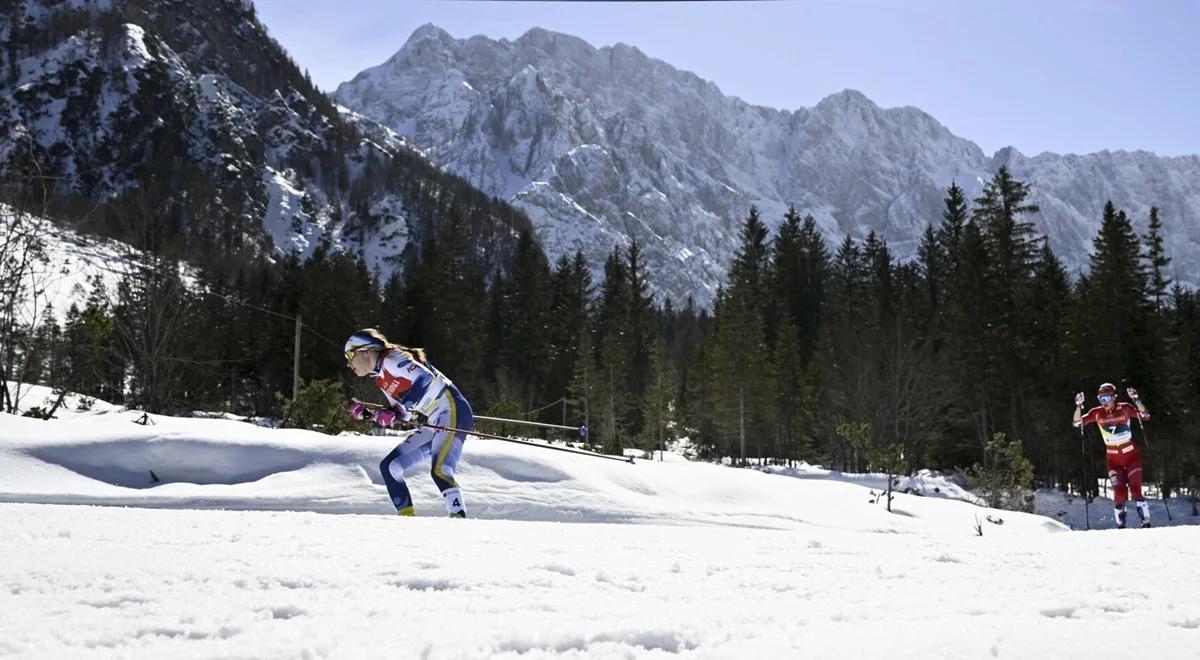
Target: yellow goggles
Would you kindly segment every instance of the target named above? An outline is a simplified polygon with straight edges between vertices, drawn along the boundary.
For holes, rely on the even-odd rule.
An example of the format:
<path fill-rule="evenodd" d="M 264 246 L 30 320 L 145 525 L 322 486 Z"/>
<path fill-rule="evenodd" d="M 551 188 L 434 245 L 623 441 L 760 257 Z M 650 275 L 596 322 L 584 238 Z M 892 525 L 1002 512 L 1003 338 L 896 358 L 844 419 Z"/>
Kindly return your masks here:
<path fill-rule="evenodd" d="M 354 357 L 357 352 L 365 348 L 378 348 L 378 344 L 363 344 L 352 347 L 344 352 L 348 364 Z"/>

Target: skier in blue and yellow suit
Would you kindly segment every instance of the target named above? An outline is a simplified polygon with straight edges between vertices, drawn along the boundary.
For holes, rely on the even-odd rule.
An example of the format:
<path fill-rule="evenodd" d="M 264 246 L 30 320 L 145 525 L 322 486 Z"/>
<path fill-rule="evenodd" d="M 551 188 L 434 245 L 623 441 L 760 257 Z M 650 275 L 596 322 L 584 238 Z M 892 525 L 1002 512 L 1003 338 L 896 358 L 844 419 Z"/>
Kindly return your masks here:
<path fill-rule="evenodd" d="M 358 419 L 371 419 L 379 426 L 415 429 L 413 433 L 390 452 L 380 464 L 381 474 L 393 504 L 401 516 L 416 515 L 412 498 L 403 473 L 428 457 L 432 460 L 432 478 L 441 492 L 446 510 L 451 517 L 466 517 L 462 493 L 453 475 L 469 430 L 473 430 L 473 414 L 470 406 L 454 384 L 429 363 L 421 349 L 405 347 L 390 343 L 377 329 L 365 329 L 355 333 L 347 340 L 344 349 L 348 367 L 359 377 L 372 376 L 391 405 L 375 410 L 357 401 L 350 405 L 350 414 Z M 430 426 L 457 429 L 453 431 L 437 429 Z"/>

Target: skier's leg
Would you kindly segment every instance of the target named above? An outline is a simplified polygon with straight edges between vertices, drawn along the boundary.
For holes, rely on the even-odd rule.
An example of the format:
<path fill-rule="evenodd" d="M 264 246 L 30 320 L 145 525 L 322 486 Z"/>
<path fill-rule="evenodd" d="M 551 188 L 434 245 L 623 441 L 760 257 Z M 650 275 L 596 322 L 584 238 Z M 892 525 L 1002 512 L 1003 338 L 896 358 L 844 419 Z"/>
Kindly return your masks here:
<path fill-rule="evenodd" d="M 1126 525 L 1126 516 L 1125 503 L 1127 499 L 1126 475 L 1124 467 L 1110 461 L 1108 466 L 1110 483 L 1112 487 L 1114 495 L 1114 518 L 1118 528 L 1124 528 Z"/>
<path fill-rule="evenodd" d="M 1149 507 L 1143 495 L 1142 488 L 1144 473 L 1142 462 L 1139 455 L 1132 456 L 1127 467 L 1129 486 L 1133 500 L 1135 501 L 1143 526 L 1149 526 L 1150 516 Z"/>
<path fill-rule="evenodd" d="M 466 434 L 444 431 L 438 433 L 433 440 L 431 476 L 442 494 L 447 513 L 453 517 L 466 517 L 462 493 L 455 479 L 454 471 L 461 456 Z M 439 405 L 438 418 L 446 420 L 440 425 L 455 428 L 471 428 L 473 419 L 469 406 L 459 397 L 448 391 L 444 397 L 444 403 Z"/>
<path fill-rule="evenodd" d="M 415 511 L 411 495 L 404 478 L 404 471 L 414 465 L 420 457 L 420 453 L 404 452 L 400 451 L 403 444 L 393 449 L 383 460 L 380 465 L 380 471 L 392 502 L 401 516 L 415 516 Z"/>

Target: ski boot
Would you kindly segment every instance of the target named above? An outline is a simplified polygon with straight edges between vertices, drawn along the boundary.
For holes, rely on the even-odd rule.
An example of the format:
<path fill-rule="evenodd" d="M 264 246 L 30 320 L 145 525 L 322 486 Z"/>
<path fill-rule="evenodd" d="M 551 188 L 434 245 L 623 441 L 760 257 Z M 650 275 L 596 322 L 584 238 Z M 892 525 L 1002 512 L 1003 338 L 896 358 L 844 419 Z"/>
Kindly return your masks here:
<path fill-rule="evenodd" d="M 1127 524 L 1127 512 L 1122 509 L 1118 510 L 1115 510 L 1115 517 L 1117 524 L 1117 529 L 1122 529 L 1126 528 Z"/>

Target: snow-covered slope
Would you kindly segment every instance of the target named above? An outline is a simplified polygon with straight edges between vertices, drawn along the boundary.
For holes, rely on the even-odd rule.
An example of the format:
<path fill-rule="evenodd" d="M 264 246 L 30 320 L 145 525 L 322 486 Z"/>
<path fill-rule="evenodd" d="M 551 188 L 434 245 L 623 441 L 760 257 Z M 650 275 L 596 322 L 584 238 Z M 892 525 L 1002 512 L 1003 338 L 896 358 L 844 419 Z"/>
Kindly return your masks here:
<path fill-rule="evenodd" d="M 430 201 L 450 188 L 469 215 L 481 243 L 488 238 L 502 247 L 516 235 L 510 220 L 499 221 L 463 195 L 463 185 L 441 171 L 399 136 L 352 112 L 342 112 L 312 85 L 258 21 L 250 2 L 223 0 L 200 4 L 174 0 L 47 3 L 19 0 L 0 14 L 0 72 L 0 168 L 16 174 L 34 171 L 54 177 L 57 194 L 83 197 L 102 204 L 132 193 L 151 209 L 175 204 L 173 215 L 193 237 L 200 236 L 226 255 L 312 254 L 318 247 L 362 254 L 371 270 L 383 278 L 401 269 L 412 238 L 436 225 L 445 209 Z"/>
<path fill-rule="evenodd" d="M 262 428 L 234 420 L 154 417 L 152 426 L 133 423 L 139 414 L 99 404 L 89 411 L 64 410 L 62 419 L 48 422 L 0 414 L 0 655 L 22 657 L 419 657 L 436 658 L 597 657 L 1082 658 L 1113 654 L 1187 658 L 1194 649 L 1200 606 L 1188 579 L 1200 527 L 1072 533 L 1048 518 L 984 509 L 956 499 L 900 494 L 889 515 L 864 486 L 816 469 L 777 474 L 683 461 L 622 463 L 478 439 L 469 440 L 459 474 L 472 519 L 446 519 L 425 470 L 409 474 L 420 517 L 403 519 L 390 513 L 376 464 L 397 438 L 327 435 Z M 50 392 L 31 387 L 31 403 Z M 117 507 L 67 506 L 47 503 L 121 505 Z"/>
<path fill-rule="evenodd" d="M 14 245 L 10 249 L 33 249 L 30 243 L 16 237 L 18 232 L 26 236 L 33 231 L 40 246 L 36 255 L 23 270 L 21 281 L 24 290 L 14 314 L 16 324 L 37 327 L 48 311 L 60 322 L 73 303 L 83 307 L 87 298 L 100 286 L 108 296 L 113 295 L 121 278 L 129 272 L 138 252 L 121 242 L 86 236 L 55 224 L 44 218 L 16 211 L 9 206 L 0 203 L 0 233 L 5 233 L 7 239 L 24 241 L 20 246 Z"/>
<path fill-rule="evenodd" d="M 186 418 L 153 415 L 145 425 L 142 412 L 68 394 L 52 422 L 0 414 L 0 501 L 13 502 L 300 510 L 339 513 L 388 513 L 392 511 L 377 467 L 381 458 L 404 437 L 348 434 L 336 437 L 310 431 L 273 429 L 230 415 L 202 415 Z M 687 460 L 668 451 L 665 461 L 648 458 L 629 464 L 477 438 L 471 440 L 459 470 L 473 517 L 584 522 L 622 522 L 725 525 L 774 528 L 821 527 L 957 535 L 991 516 L 1028 530 L 1067 530 L 1052 517 L 1083 529 L 1082 501 L 1039 493 L 1038 516 L 982 509 L 979 498 L 949 478 L 926 471 L 894 482 L 896 515 L 887 513 L 873 495 L 886 489 L 886 475 L 836 473 L 817 466 L 766 467 L 750 470 Z M 441 515 L 440 499 L 426 474 L 410 475 L 419 513 Z M 17 410 L 50 409 L 58 394 L 47 387 L 21 384 Z M 1187 501 L 1172 501 L 1176 520 L 1168 521 L 1160 500 L 1152 502 L 1155 525 L 1194 524 Z M 1090 528 L 1112 526 L 1111 501 L 1099 497 L 1090 508 Z"/>
<path fill-rule="evenodd" d="M 638 239 L 654 272 L 656 293 L 708 301 L 723 278 L 736 246 L 738 226 L 753 203 L 768 222 L 778 222 L 789 204 L 814 216 L 831 243 L 877 231 L 902 259 L 913 255 L 925 225 L 939 222 L 944 190 L 955 180 L 973 197 L 1000 165 L 1008 165 L 1017 177 L 1030 182 L 1043 211 L 1036 224 L 1071 269 L 1083 267 L 1106 200 L 1111 199 L 1144 229 L 1150 205 L 1160 206 L 1179 278 L 1196 284 L 1187 266 L 1200 256 L 1200 157 L 1162 158 L 1141 151 L 1027 158 L 1009 148 L 990 157 L 915 107 L 881 108 L 853 89 L 833 94 L 811 109 L 779 110 L 751 105 L 722 93 L 717 86 L 623 44 L 599 49 L 571 36 L 534 28 L 516 40 L 456 39 L 431 24 L 417 30 L 393 57 L 338 87 L 335 96 L 342 103 L 408 137 L 438 163 L 527 212 L 551 258 L 581 249 L 597 269 L 611 248 Z"/>
<path fill-rule="evenodd" d="M 154 416 L 151 425 L 135 424 L 142 414 L 101 405 L 91 412 L 73 413 L 68 405 L 63 419 L 49 422 L 3 415 L 4 439 L 0 441 L 0 501 L 21 502 L 316 511 L 342 513 L 388 513 L 391 509 L 378 468 L 379 461 L 399 439 L 387 436 L 330 436 L 313 432 L 264 428 L 238 421 Z M 571 522 L 621 522 L 724 525 L 780 529 L 816 527 L 866 531 L 884 529 L 905 533 L 970 534 L 976 515 L 999 514 L 959 500 L 905 495 L 895 505 L 901 514 L 889 514 L 880 506 L 867 504 L 868 487 L 843 480 L 796 478 L 705 463 L 641 461 L 634 465 L 481 439 L 472 439 L 457 472 L 473 517 Z M 410 476 L 419 515 L 440 514 L 442 504 L 431 480 L 423 472 Z M 1011 529 L 1059 531 L 1066 528 L 1044 517 L 1003 513 Z"/>

